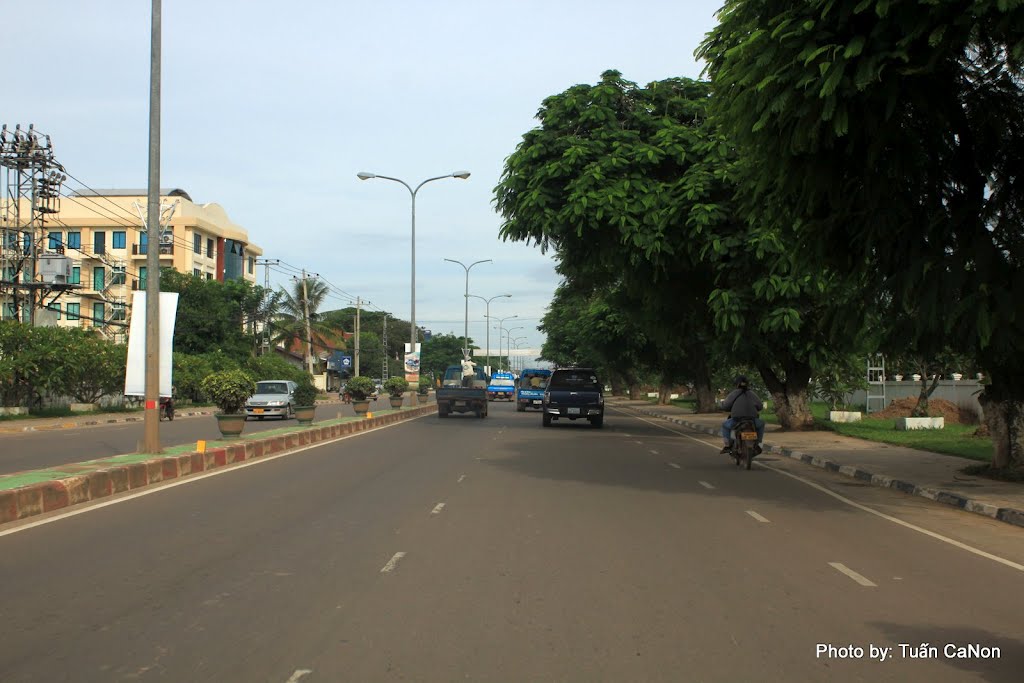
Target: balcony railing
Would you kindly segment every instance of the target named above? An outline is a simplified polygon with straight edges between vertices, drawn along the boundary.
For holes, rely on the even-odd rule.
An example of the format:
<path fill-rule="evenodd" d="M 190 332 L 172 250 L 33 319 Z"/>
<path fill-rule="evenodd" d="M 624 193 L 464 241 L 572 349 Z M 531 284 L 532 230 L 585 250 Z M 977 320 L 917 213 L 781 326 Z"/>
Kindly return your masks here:
<path fill-rule="evenodd" d="M 132 255 L 134 256 L 147 255 L 148 251 L 148 244 L 132 244 Z M 159 252 L 160 256 L 166 256 L 173 255 L 174 251 L 174 244 L 161 244 L 159 247 Z"/>

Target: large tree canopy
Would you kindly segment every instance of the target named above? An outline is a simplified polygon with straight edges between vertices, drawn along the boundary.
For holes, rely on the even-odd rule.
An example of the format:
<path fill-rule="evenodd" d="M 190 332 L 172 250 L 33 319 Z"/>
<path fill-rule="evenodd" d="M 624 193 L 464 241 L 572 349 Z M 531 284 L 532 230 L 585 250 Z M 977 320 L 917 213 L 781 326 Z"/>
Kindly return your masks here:
<path fill-rule="evenodd" d="M 744 192 L 748 213 L 780 206 L 800 217 L 794 232 L 803 258 L 852 270 L 871 263 L 876 286 L 887 294 L 898 314 L 912 313 L 911 345 L 939 337 L 975 354 L 993 377 L 984 400 L 997 402 L 985 411 L 996 442 L 996 464 L 1010 464 L 1024 464 L 1024 355 L 1019 350 L 1024 331 L 1024 309 L 1010 292 L 1024 291 L 1024 173 L 1024 3 L 986 0 L 805 0 L 728 0 L 720 13 L 721 22 L 699 49 L 715 85 L 712 111 L 749 163 Z"/>

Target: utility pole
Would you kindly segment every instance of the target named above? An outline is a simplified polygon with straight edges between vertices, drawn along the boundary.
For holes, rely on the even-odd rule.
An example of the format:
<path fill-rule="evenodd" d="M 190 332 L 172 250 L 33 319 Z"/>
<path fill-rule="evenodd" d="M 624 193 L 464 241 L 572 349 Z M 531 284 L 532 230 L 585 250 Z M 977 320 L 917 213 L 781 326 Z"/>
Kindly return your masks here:
<path fill-rule="evenodd" d="M 151 47 L 149 117 L 149 141 L 147 207 L 147 278 L 145 320 L 145 381 L 144 442 L 143 452 L 153 454 L 162 452 L 159 436 L 160 350 L 159 330 L 160 310 L 159 304 L 160 286 L 159 236 L 160 226 L 160 164 L 161 62 L 161 21 L 162 11 L 161 0 L 151 0 Z"/>
<path fill-rule="evenodd" d="M 360 321 L 361 301 L 360 297 L 357 297 L 356 304 L 355 333 L 355 344 L 354 357 L 355 375 L 356 377 L 360 376 Z"/>
<path fill-rule="evenodd" d="M 269 352 L 270 332 L 269 310 L 265 309 L 267 316 L 262 322 L 262 328 L 260 333 L 262 338 L 260 346 L 260 355 L 264 355 Z M 264 276 L 264 290 L 269 292 L 270 288 L 270 265 L 280 265 L 280 259 L 256 259 L 256 265 L 263 265 L 265 269 Z"/>
<path fill-rule="evenodd" d="M 314 374 L 313 369 L 312 346 L 312 339 L 308 305 L 308 297 L 306 272 L 303 268 L 302 274 L 303 306 L 304 310 L 305 328 L 307 340 L 307 353 L 306 358 L 308 371 L 311 376 Z"/>
<path fill-rule="evenodd" d="M 387 323 L 388 313 L 385 312 L 383 318 L 382 345 L 383 353 L 382 382 L 386 382 L 388 378 L 388 369 L 389 365 L 388 361 L 387 332 Z"/>

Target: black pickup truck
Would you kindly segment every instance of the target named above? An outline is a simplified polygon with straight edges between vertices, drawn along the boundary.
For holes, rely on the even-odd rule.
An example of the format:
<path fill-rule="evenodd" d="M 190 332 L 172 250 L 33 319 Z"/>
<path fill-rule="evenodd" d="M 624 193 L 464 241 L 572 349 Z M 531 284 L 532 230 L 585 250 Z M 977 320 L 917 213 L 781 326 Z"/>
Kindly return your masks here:
<path fill-rule="evenodd" d="M 547 385 L 543 400 L 543 412 L 542 423 L 544 427 L 550 427 L 552 420 L 567 419 L 574 421 L 578 419 L 587 419 L 593 427 L 600 429 L 603 425 L 604 407 L 603 386 L 599 380 L 596 371 L 590 368 L 561 368 L 553 371 Z"/>
<path fill-rule="evenodd" d="M 467 383 L 471 386 L 464 386 L 462 366 L 451 366 L 446 370 L 442 385 L 436 392 L 436 398 L 439 418 L 446 418 L 454 412 L 460 413 L 473 412 L 477 418 L 486 418 L 488 413 L 488 396 L 487 392 L 488 378 L 481 368 L 474 366 L 474 377 Z"/>

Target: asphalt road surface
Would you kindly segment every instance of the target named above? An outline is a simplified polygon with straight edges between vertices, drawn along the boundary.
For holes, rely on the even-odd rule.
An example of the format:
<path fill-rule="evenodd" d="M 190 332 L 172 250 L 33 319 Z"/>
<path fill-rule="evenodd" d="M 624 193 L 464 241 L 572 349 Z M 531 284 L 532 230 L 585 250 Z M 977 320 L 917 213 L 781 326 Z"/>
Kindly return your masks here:
<path fill-rule="evenodd" d="M 140 421 L 79 427 L 54 430 L 0 434 L 0 474 L 47 468 L 117 455 L 137 452 L 138 446 L 144 435 L 144 423 Z M 198 440 L 212 441 L 221 438 L 215 417 L 211 415 L 191 417 L 179 414 L 174 421 L 160 421 L 160 440 L 163 447 L 192 443 Z M 251 419 L 246 422 L 245 433 L 249 434 L 298 424 L 295 419 L 268 418 L 264 420 Z M 344 416 L 355 416 L 351 404 L 332 403 L 318 405 L 315 419 L 324 420 L 336 417 L 339 413 Z M 390 409 L 386 395 L 371 404 L 371 411 Z"/>
<path fill-rule="evenodd" d="M 887 490 L 842 485 L 839 476 L 769 456 L 748 473 L 718 454 L 716 440 L 668 423 L 612 411 L 602 431 L 571 422 L 542 429 L 538 413 L 516 413 L 510 404 L 492 404 L 488 418 L 430 416 L 109 501 L 0 530 L 0 681 L 259 681 L 298 683 L 353 681 L 960 681 L 1019 682 L 1024 666 L 1024 536 L 1021 529 Z"/>

